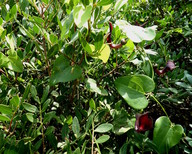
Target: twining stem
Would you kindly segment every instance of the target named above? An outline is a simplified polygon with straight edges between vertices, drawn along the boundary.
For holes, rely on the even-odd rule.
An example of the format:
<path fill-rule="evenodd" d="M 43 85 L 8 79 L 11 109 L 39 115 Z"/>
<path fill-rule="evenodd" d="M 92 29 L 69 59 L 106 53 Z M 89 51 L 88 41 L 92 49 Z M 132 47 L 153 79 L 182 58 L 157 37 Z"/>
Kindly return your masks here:
<path fill-rule="evenodd" d="M 164 112 L 167 117 L 169 118 L 167 113 L 164 108 L 161 104 L 155 97 L 154 95 L 150 94 L 151 97 L 157 102 Z"/>

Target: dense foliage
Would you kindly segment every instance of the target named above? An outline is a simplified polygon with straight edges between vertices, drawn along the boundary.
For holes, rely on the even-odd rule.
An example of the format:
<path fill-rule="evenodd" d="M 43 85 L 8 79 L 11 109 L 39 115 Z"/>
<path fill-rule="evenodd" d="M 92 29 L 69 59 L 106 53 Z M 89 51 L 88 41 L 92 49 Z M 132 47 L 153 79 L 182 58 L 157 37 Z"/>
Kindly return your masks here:
<path fill-rule="evenodd" d="M 179 0 L 175 1 L 153 0 L 47 0 L 0 0 L 0 126 L 0 153 L 12 154 L 33 153 L 103 153 L 118 153 L 122 154 L 147 153 L 192 153 L 192 57 L 192 2 Z"/>

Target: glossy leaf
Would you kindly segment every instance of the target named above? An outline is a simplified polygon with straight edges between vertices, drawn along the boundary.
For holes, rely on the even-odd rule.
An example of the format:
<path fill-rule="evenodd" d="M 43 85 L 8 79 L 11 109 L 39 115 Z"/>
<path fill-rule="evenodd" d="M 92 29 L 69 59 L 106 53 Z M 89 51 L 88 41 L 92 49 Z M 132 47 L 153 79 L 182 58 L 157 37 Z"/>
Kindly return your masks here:
<path fill-rule="evenodd" d="M 100 0 L 97 4 L 97 6 L 105 6 L 110 4 L 115 0 Z"/>
<path fill-rule="evenodd" d="M 179 143 L 180 140 L 184 132 L 183 127 L 180 125 L 173 125 L 167 117 L 163 116 L 156 120 L 153 135 L 153 140 L 156 145 L 157 145 L 159 153 L 161 154 L 166 153 L 168 153 L 169 149 Z"/>
<path fill-rule="evenodd" d="M 29 121 L 33 123 L 34 121 L 34 116 L 33 118 L 34 114 L 32 113 L 26 113 L 26 116 Z"/>
<path fill-rule="evenodd" d="M 94 43 L 95 46 L 95 50 L 100 50 L 103 45 L 104 41 L 103 40 L 103 32 L 99 32 L 96 37 Z"/>
<path fill-rule="evenodd" d="M 103 89 L 98 87 L 96 81 L 94 79 L 88 78 L 86 81 L 86 85 L 88 89 L 89 90 L 93 92 L 95 92 L 101 95 L 108 95 L 107 91 Z"/>
<path fill-rule="evenodd" d="M 99 137 L 96 141 L 97 143 L 101 144 L 109 140 L 110 136 L 108 135 L 103 135 Z"/>
<path fill-rule="evenodd" d="M 14 107 L 18 107 L 18 106 L 20 102 L 20 100 L 19 96 L 12 96 L 14 97 L 10 100 L 10 104 L 14 106 Z"/>
<path fill-rule="evenodd" d="M 65 19 L 63 24 L 61 28 L 60 26 L 61 32 L 61 39 L 64 39 L 67 34 L 68 34 L 70 29 L 73 24 L 74 21 L 73 16 L 73 12 L 71 12 L 71 14 Z"/>
<path fill-rule="evenodd" d="M 144 41 L 142 40 L 146 40 L 149 41 L 154 39 L 156 35 L 155 29 L 156 31 L 157 26 L 150 27 L 144 28 L 143 28 L 139 26 L 134 26 L 128 23 L 127 21 L 123 20 L 117 20 L 116 23 L 121 30 L 126 34 L 128 38 L 132 40 L 133 42 L 138 43 Z"/>
<path fill-rule="evenodd" d="M 7 66 L 7 65 L 9 61 L 8 57 L 6 57 L 1 51 L 0 53 L 0 67 Z"/>
<path fill-rule="evenodd" d="M 109 123 L 105 123 L 100 125 L 95 129 L 95 132 L 102 133 L 104 133 L 110 131 L 113 127 L 113 125 Z"/>
<path fill-rule="evenodd" d="M 80 126 L 79 121 L 77 117 L 74 117 L 72 125 L 72 129 L 74 133 L 76 136 L 77 138 L 79 136 L 80 130 Z"/>
<path fill-rule="evenodd" d="M 16 72 L 22 72 L 23 70 L 23 65 L 21 60 L 18 55 L 17 55 L 15 51 L 11 51 L 7 54 L 10 54 L 8 55 L 9 63 L 7 65 L 8 68 Z"/>
<path fill-rule="evenodd" d="M 154 91 L 155 85 L 155 84 L 153 80 L 147 76 L 143 75 L 135 75 L 131 76 L 120 77 L 115 81 L 115 85 L 119 93 L 125 100 L 130 106 L 136 109 L 142 109 L 148 106 L 148 101 L 145 96 L 145 93 Z"/>
<path fill-rule="evenodd" d="M 109 46 L 107 44 L 103 44 L 103 46 L 102 46 L 100 51 L 98 52 L 99 56 L 97 58 L 101 59 L 103 62 L 104 63 L 106 63 L 108 61 L 110 54 L 111 51 Z"/>
<path fill-rule="evenodd" d="M 75 7 L 73 14 L 75 24 L 80 28 L 88 21 L 88 18 L 89 20 L 91 16 L 92 6 L 90 5 L 85 8 L 81 5 L 79 5 Z"/>
<path fill-rule="evenodd" d="M 23 107 L 28 111 L 34 113 L 37 111 L 37 107 L 31 104 L 27 103 L 22 103 Z"/>
<path fill-rule="evenodd" d="M 114 12 L 116 12 L 124 5 L 129 1 L 127 0 L 117 0 L 117 2 L 115 4 L 114 8 Z"/>
<path fill-rule="evenodd" d="M 54 64 L 54 66 L 50 80 L 50 84 L 53 85 L 54 85 L 60 82 L 67 82 L 80 78 L 82 74 L 82 71 L 80 67 L 78 66 L 70 66 L 69 64 L 69 60 L 66 58 L 62 56 L 61 56 L 57 58 Z"/>
<path fill-rule="evenodd" d="M 0 113 L 0 121 L 10 121 L 10 118 L 4 115 L 1 115 Z"/>
<path fill-rule="evenodd" d="M 2 104 L 0 104 L 0 112 L 4 114 L 9 114 L 7 115 L 12 114 L 12 110 L 10 106 Z"/>

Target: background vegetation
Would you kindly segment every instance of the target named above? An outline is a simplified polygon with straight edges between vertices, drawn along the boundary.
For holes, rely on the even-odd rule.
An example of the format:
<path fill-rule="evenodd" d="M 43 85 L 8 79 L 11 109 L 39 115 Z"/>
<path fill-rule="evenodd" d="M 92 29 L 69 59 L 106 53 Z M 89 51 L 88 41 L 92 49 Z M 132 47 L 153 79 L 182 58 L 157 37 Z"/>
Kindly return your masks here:
<path fill-rule="evenodd" d="M 118 153 L 122 154 L 131 153 L 192 153 L 192 45 L 192 1 L 179 0 L 175 1 L 152 0 L 32 0 L 0 0 L 0 126 L 0 152 L 5 154 L 40 153 Z M 153 128 L 147 126 L 153 118 Z"/>

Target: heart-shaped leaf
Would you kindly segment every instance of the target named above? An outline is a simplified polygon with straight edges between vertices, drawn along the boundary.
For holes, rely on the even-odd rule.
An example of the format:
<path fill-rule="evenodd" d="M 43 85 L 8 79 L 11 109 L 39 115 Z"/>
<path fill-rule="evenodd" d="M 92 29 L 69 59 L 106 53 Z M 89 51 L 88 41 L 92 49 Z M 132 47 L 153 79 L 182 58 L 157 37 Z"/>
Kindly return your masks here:
<path fill-rule="evenodd" d="M 155 87 L 155 83 L 154 82 L 150 77 L 143 75 L 135 75 L 131 76 L 120 77 L 115 81 L 115 85 L 119 93 L 125 100 L 130 106 L 136 109 L 142 109 L 148 106 L 148 101 L 145 95 L 147 92 L 151 92 L 153 91 Z"/>
<path fill-rule="evenodd" d="M 180 125 L 173 125 L 169 119 L 167 117 L 163 116 L 156 120 L 154 129 L 153 138 L 154 143 L 157 145 L 159 153 L 161 154 L 166 153 L 168 153 L 169 149 L 179 143 L 180 140 L 184 131 L 182 126 Z"/>
<path fill-rule="evenodd" d="M 154 26 L 145 28 L 138 26 L 134 26 L 128 23 L 127 21 L 123 20 L 117 20 L 116 23 L 121 30 L 126 34 L 128 38 L 130 38 L 133 42 L 138 43 L 144 41 L 142 40 L 146 40 L 149 41 L 154 39 L 156 35 L 155 29 L 156 31 L 157 26 Z"/>
<path fill-rule="evenodd" d="M 107 44 L 103 44 L 103 47 L 102 45 L 100 52 L 99 50 L 99 54 L 98 58 L 102 60 L 104 64 L 105 63 L 108 61 L 110 54 L 111 51 L 109 46 Z"/>
<path fill-rule="evenodd" d="M 91 16 L 92 6 L 90 5 L 85 8 L 81 5 L 77 5 L 79 6 L 76 6 L 73 13 L 74 19 L 75 24 L 80 28 L 88 21 L 88 18 L 89 20 Z"/>

